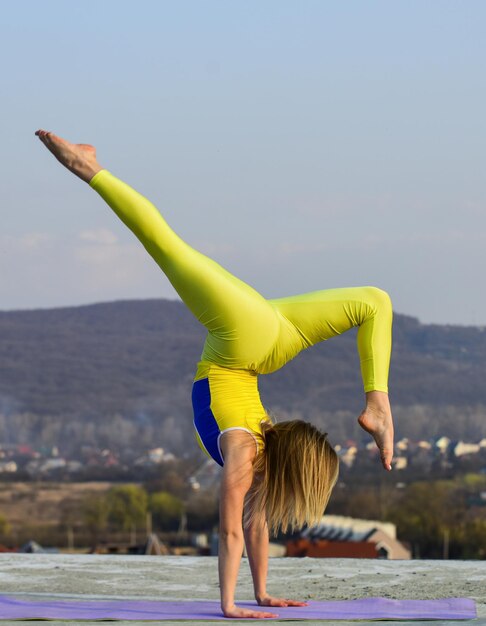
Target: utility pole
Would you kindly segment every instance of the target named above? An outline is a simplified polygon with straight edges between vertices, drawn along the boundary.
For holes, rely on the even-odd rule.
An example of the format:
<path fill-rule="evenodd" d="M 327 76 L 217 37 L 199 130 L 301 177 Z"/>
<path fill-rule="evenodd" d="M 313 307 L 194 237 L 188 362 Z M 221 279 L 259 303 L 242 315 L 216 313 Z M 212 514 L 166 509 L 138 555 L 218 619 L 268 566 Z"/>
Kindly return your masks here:
<path fill-rule="evenodd" d="M 67 529 L 67 540 L 68 548 L 71 552 L 74 548 L 74 535 L 73 528 L 70 524 Z"/>
<path fill-rule="evenodd" d="M 444 528 L 443 535 L 443 559 L 447 560 L 448 558 L 449 560 L 449 547 L 450 531 L 448 528 Z"/>

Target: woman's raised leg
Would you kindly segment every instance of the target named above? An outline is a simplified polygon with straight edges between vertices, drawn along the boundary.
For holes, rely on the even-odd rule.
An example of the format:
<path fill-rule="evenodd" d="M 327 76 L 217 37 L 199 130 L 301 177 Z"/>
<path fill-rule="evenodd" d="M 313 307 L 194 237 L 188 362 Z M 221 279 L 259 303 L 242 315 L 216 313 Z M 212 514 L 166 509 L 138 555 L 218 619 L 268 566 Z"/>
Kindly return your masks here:
<path fill-rule="evenodd" d="M 51 133 L 36 131 L 39 138 L 61 163 L 96 190 L 125 224 L 131 229 L 166 275 L 184 302 L 196 317 L 209 331 L 204 351 L 204 357 L 221 365 L 236 368 L 252 368 L 252 364 L 259 362 L 270 348 L 278 333 L 278 320 L 274 309 L 260 294 L 209 258 L 193 249 L 173 232 L 153 204 L 126 184 L 112 175 L 98 164 L 94 147 L 83 144 L 72 144 Z"/>
<path fill-rule="evenodd" d="M 270 301 L 281 314 L 293 324 L 302 340 L 305 348 L 342 333 L 354 327 L 358 327 L 357 343 L 364 389 L 366 396 L 366 407 L 357 420 L 362 428 L 372 435 L 378 446 L 384 467 L 390 470 L 393 453 L 393 420 L 388 395 L 388 375 L 391 351 L 392 325 L 392 309 L 389 296 L 382 290 L 371 287 L 324 290 L 287 298 Z"/>

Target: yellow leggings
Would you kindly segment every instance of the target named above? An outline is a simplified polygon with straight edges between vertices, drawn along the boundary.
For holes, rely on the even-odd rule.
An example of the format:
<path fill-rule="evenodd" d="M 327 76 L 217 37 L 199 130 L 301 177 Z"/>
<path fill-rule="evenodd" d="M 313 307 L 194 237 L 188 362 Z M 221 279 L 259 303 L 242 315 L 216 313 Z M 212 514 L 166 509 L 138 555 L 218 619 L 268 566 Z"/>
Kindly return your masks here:
<path fill-rule="evenodd" d="M 154 206 L 145 198 L 106 170 L 102 170 L 94 176 L 90 183 L 126 225 L 131 229 L 166 275 L 183 301 L 208 331 L 202 357 L 204 362 L 231 369 L 246 370 L 260 374 L 273 372 L 297 355 L 301 350 L 358 326 L 357 343 L 365 391 L 386 391 L 391 347 L 391 332 L 392 314 L 390 300 L 386 293 L 374 287 L 363 287 L 325 290 L 281 299 L 267 300 L 249 286 L 232 275 L 215 262 L 192 248 L 174 233 Z"/>

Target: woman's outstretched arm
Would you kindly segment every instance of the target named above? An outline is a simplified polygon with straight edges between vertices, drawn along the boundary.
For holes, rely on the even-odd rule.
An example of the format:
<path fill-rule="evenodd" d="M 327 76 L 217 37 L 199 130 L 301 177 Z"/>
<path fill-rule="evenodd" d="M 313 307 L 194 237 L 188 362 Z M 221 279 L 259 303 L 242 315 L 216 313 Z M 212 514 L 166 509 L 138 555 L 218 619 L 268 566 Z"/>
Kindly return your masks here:
<path fill-rule="evenodd" d="M 276 617 L 274 613 L 267 613 L 240 608 L 235 605 L 235 592 L 238 573 L 243 551 L 244 541 L 243 526 L 242 522 L 245 497 L 252 484 L 253 476 L 253 460 L 256 452 L 253 438 L 243 431 L 234 430 L 226 433 L 222 436 L 221 447 L 224 459 L 224 464 L 220 498 L 219 568 L 219 573 L 221 596 L 221 607 L 225 617 L 238 618 L 254 618 L 258 619 Z"/>
<path fill-rule="evenodd" d="M 307 606 L 306 602 L 297 601 L 286 598 L 277 598 L 270 596 L 267 592 L 266 587 L 268 568 L 269 542 L 269 533 L 264 512 L 260 512 L 259 514 L 250 516 L 250 522 L 246 524 L 244 529 L 245 543 L 252 575 L 255 597 L 260 606 L 278 607 L 301 606 Z"/>

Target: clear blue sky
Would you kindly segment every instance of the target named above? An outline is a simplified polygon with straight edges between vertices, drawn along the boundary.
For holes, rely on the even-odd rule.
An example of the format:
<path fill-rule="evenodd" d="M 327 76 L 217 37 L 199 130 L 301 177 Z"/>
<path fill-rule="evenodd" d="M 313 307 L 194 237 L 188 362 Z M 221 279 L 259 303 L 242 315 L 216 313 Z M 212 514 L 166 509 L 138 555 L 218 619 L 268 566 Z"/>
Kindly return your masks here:
<path fill-rule="evenodd" d="M 305 0 L 103 1 L 12 0 L 3 3 L 0 27 L 2 140 L 0 153 L 2 226 L 0 233 L 0 309 L 51 307 L 127 298 L 175 297 L 170 285 L 129 232 L 90 189 L 61 168 L 34 137 L 35 128 L 44 127 L 70 139 L 97 145 L 100 162 L 153 200 L 171 224 L 184 238 L 270 297 L 332 287 L 374 284 L 390 291 L 397 311 L 431 322 L 486 325 L 486 124 L 486 3 L 480 0 L 334 2 Z"/>

